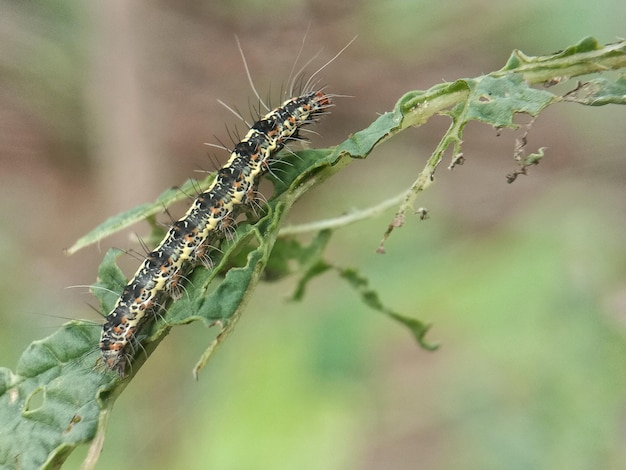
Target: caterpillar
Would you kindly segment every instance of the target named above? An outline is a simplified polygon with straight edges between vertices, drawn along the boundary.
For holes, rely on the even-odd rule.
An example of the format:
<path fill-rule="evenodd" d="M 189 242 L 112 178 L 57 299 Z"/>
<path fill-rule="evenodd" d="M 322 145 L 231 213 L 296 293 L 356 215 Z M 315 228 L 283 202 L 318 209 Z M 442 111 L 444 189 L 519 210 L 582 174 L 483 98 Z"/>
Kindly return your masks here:
<path fill-rule="evenodd" d="M 255 195 L 260 179 L 270 168 L 276 154 L 291 140 L 298 139 L 300 128 L 314 122 L 332 106 L 331 96 L 318 89 L 289 99 L 254 123 L 241 141 L 235 145 L 226 164 L 217 171 L 216 177 L 209 189 L 198 196 L 183 217 L 173 224 L 162 241 L 145 259 L 123 290 L 113 309 L 107 316 L 102 329 L 100 342 L 101 358 L 106 367 L 124 377 L 126 367 L 132 357 L 133 341 L 140 329 L 152 318 L 154 313 L 168 296 L 175 300 L 181 295 L 181 281 L 200 263 L 210 269 L 211 263 L 208 253 L 211 247 L 234 222 L 240 211 L 255 202 Z"/>
<path fill-rule="evenodd" d="M 99 345 L 103 365 L 124 377 L 127 364 L 131 362 L 139 331 L 152 319 L 168 297 L 175 300 L 181 296 L 183 287 L 181 283 L 199 263 L 210 269 L 212 265 L 209 252 L 233 226 L 239 214 L 248 207 L 257 204 L 257 190 L 261 177 L 270 170 L 276 156 L 291 140 L 301 140 L 299 133 L 304 126 L 315 122 L 333 106 L 331 99 L 341 95 L 331 95 L 316 87 L 314 78 L 356 40 L 356 36 L 334 56 L 309 76 L 302 86 L 304 67 L 294 74 L 293 68 L 290 74 L 291 87 L 289 95 L 294 96 L 293 88 L 300 82 L 302 93 L 283 102 L 281 106 L 272 110 L 263 102 L 253 83 L 240 42 L 236 39 L 250 85 L 258 101 L 268 112 L 253 124 L 241 141 L 234 145 L 227 163 L 217 171 L 216 178 L 208 189 L 197 197 L 183 217 L 173 224 L 159 245 L 149 253 L 134 275 L 124 288 L 103 325 Z M 226 106 L 230 110 L 245 122 L 239 114 Z"/>

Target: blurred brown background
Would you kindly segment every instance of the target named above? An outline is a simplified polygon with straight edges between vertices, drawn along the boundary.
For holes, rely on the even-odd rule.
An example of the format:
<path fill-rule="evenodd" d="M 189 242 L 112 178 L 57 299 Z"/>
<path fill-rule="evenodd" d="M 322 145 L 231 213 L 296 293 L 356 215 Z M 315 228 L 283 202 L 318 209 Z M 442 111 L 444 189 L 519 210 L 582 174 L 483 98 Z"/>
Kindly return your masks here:
<path fill-rule="evenodd" d="M 189 370 L 213 334 L 198 324 L 175 330 L 119 399 L 99 468 L 334 469 L 557 469 L 624 468 L 626 464 L 626 279 L 624 239 L 626 206 L 625 109 L 617 106 L 594 108 L 565 104 L 545 110 L 530 130 L 529 150 L 548 146 L 545 161 L 510 186 L 504 176 L 513 170 L 514 133 L 471 123 L 464 136 L 465 165 L 449 173 L 442 164 L 435 184 L 417 202 L 432 212 L 427 223 L 412 219 L 388 241 L 386 256 L 374 251 L 393 213 L 337 231 L 327 256 L 339 265 L 359 267 L 389 306 L 435 324 L 429 338 L 444 344 L 436 354 L 419 350 L 404 329 L 367 309 L 343 283 L 331 275 L 313 282 L 302 305 L 283 301 L 295 280 L 261 287 L 233 335 L 195 384 Z M 258 90 L 276 103 L 306 33 L 303 59 L 322 53 L 308 69 L 314 71 L 358 34 L 358 40 L 322 73 L 329 92 L 348 95 L 318 127 L 312 146 L 335 145 L 391 108 L 404 92 L 500 69 L 515 47 L 531 55 L 546 55 L 594 34 L 604 44 L 624 35 L 626 5 L 621 1 L 436 2 L 432 1 L 188 1 L 0 2 L 0 253 L 3 261 L 0 285 L 1 365 L 14 368 L 21 351 L 32 341 L 50 334 L 65 318 L 99 319 L 86 288 L 65 288 L 93 283 L 102 254 L 111 246 L 140 250 L 134 234 L 146 234 L 142 225 L 68 258 L 62 250 L 104 219 L 148 200 L 200 171 L 211 170 L 227 156 L 202 143 L 230 142 L 228 129 L 243 131 L 243 123 L 217 103 L 218 98 L 249 115 L 249 103 L 255 103 L 234 39 L 239 36 Z M 373 205 L 411 184 L 449 123 L 440 116 L 422 128 L 402 133 L 307 196 L 293 211 L 292 221 L 310 221 Z M 139 262 L 129 256 L 121 261 L 129 276 Z M 77 451 L 66 468 L 78 468 L 83 454 Z"/>

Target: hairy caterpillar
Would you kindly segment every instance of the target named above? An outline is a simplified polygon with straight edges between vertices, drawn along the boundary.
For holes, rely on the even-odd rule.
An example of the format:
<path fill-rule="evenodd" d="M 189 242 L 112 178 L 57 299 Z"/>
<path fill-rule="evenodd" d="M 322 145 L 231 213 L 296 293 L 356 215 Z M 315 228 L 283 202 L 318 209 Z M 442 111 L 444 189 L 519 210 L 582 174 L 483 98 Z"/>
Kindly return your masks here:
<path fill-rule="evenodd" d="M 152 318 L 152 314 L 166 296 L 176 299 L 180 294 L 180 282 L 199 262 L 210 268 L 207 251 L 222 235 L 224 229 L 231 225 L 241 210 L 254 201 L 257 188 L 261 176 L 268 171 L 274 156 L 291 140 L 298 138 L 298 131 L 305 125 L 313 122 L 331 106 L 331 97 L 321 91 L 312 91 L 290 99 L 255 122 L 242 140 L 236 144 L 227 163 L 217 173 L 216 179 L 208 190 L 197 197 L 185 215 L 172 225 L 162 242 L 146 258 L 124 289 L 112 311 L 108 314 L 101 333 L 100 348 L 104 365 L 123 376 L 131 353 L 133 339 L 140 328 Z"/>
<path fill-rule="evenodd" d="M 232 226 L 240 212 L 256 203 L 257 188 L 261 177 L 268 172 L 278 153 L 290 141 L 299 139 L 299 132 L 305 125 L 313 123 L 332 106 L 332 98 L 339 95 L 329 95 L 313 83 L 315 76 L 336 59 L 357 38 L 354 38 L 332 58 L 313 73 L 300 88 L 302 93 L 285 101 L 282 105 L 272 110 L 263 102 L 253 84 L 244 54 L 238 39 L 237 42 L 251 87 L 260 103 L 268 112 L 253 124 L 242 140 L 235 145 L 226 164 L 218 171 L 215 179 L 208 189 L 197 197 L 184 216 L 173 224 L 162 241 L 146 258 L 123 290 L 113 309 L 106 317 L 102 330 L 99 346 L 102 361 L 106 367 L 124 377 L 126 365 L 131 361 L 138 331 L 153 318 L 168 296 L 175 300 L 181 295 L 182 282 L 199 263 L 210 269 L 211 261 L 208 252 L 223 238 L 224 232 Z M 295 74 L 291 73 L 291 97 L 295 85 L 303 76 L 303 68 Z"/>

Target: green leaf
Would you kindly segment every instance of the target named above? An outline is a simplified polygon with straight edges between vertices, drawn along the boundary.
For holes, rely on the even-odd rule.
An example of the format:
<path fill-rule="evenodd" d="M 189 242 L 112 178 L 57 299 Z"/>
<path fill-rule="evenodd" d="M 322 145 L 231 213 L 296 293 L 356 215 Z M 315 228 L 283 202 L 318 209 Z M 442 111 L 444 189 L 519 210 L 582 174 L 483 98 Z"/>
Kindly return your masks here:
<path fill-rule="evenodd" d="M 572 46 L 568 47 L 562 51 L 555 53 L 555 58 L 563 58 L 586 53 L 598 50 L 602 47 L 596 38 L 589 36 L 584 38 L 578 43 Z"/>
<path fill-rule="evenodd" d="M 101 307 L 100 311 L 105 314 L 111 311 L 127 282 L 126 278 L 117 265 L 115 261 L 123 252 L 122 250 L 111 248 L 107 252 L 103 261 L 98 268 L 98 273 L 97 282 L 91 286 L 90 291 L 99 301 Z"/>
<path fill-rule="evenodd" d="M 392 131 L 399 129 L 403 119 L 403 115 L 398 106 L 394 111 L 385 113 L 376 119 L 370 126 L 363 130 L 355 133 L 337 147 L 339 153 L 347 153 L 353 158 L 366 158 L 373 148 L 387 137 L 391 136 Z"/>
<path fill-rule="evenodd" d="M 200 181 L 192 179 L 187 180 L 181 187 L 169 188 L 158 197 L 155 201 L 143 204 L 118 215 L 111 217 L 75 242 L 71 247 L 66 250 L 67 255 L 71 255 L 85 247 L 98 242 L 106 237 L 138 222 L 152 217 L 161 212 L 175 202 L 189 198 L 189 195 L 196 194 L 208 188 L 216 175 L 212 174 Z"/>
<path fill-rule="evenodd" d="M 100 329 L 84 322 L 74 321 L 68 323 L 48 338 L 32 343 L 20 357 L 15 374 L 8 369 L 0 368 L 0 392 L 0 467 L 5 468 L 57 468 L 77 445 L 90 442 L 96 434 L 101 411 L 111 403 L 105 397 L 117 378 L 115 374 L 105 373 L 94 368 L 94 357 L 98 357 L 95 347 L 98 343 Z"/>
<path fill-rule="evenodd" d="M 597 40 L 593 37 L 586 37 L 578 43 L 563 50 L 548 56 L 533 57 L 525 55 L 522 51 L 516 50 L 512 53 L 505 66 L 501 71 L 513 71 L 527 64 L 542 63 L 550 61 L 554 62 L 554 61 L 602 49 Z"/>
<path fill-rule="evenodd" d="M 264 277 L 264 281 L 277 281 L 293 273 L 294 269 L 294 260 L 298 259 L 303 248 L 301 242 L 297 239 L 293 237 L 281 237 L 276 243 L 265 270 Z"/>
<path fill-rule="evenodd" d="M 430 326 L 415 318 L 405 316 L 394 311 L 385 306 L 381 301 L 376 291 L 370 288 L 368 280 L 354 269 L 338 269 L 341 277 L 347 281 L 360 295 L 363 302 L 371 308 L 380 312 L 409 328 L 415 338 L 421 347 L 427 350 L 434 350 L 438 348 L 438 344 L 434 344 L 426 341 L 425 336 L 430 328 Z"/>
<path fill-rule="evenodd" d="M 291 154 L 285 151 L 279 154 L 278 162 L 273 166 L 272 172 L 268 175 L 268 179 L 274 184 L 274 194 L 272 199 L 276 199 L 280 197 L 288 191 L 293 189 L 303 180 L 310 177 L 321 168 L 334 165 L 337 160 L 337 156 L 333 149 L 307 149 Z"/>
<path fill-rule="evenodd" d="M 314 278 L 317 277 L 333 267 L 322 260 L 318 261 L 310 266 L 299 280 L 291 299 L 295 301 L 301 301 L 304 297 L 306 285 Z"/>
<path fill-rule="evenodd" d="M 246 266 L 230 268 L 223 279 L 213 291 L 208 292 L 208 287 L 215 275 L 215 271 L 210 271 L 204 268 L 197 268 L 191 276 L 183 298 L 172 304 L 167 313 L 167 325 L 171 326 L 189 323 L 198 320 L 203 320 L 209 326 L 216 322 L 225 323 L 231 319 L 241 303 L 254 275 L 256 266 L 262 259 L 262 250 L 258 248 L 248 253 Z"/>
<path fill-rule="evenodd" d="M 320 260 L 332 234 L 331 230 L 322 230 L 316 234 L 309 244 L 305 246 L 297 239 L 293 237 L 284 237 L 278 239 L 269 260 L 265 270 L 265 280 L 273 281 L 302 270 L 316 263 Z"/>

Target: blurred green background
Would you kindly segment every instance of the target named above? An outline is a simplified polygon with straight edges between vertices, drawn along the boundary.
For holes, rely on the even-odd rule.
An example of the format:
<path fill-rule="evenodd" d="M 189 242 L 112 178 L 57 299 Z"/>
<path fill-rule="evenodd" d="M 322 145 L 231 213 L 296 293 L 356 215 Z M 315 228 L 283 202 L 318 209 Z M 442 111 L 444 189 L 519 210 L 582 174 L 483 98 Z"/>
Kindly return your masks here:
<path fill-rule="evenodd" d="M 625 108 L 589 108 L 565 103 L 547 110 L 537 119 L 529 136 L 529 150 L 548 146 L 545 161 L 509 186 L 504 176 L 515 168 L 512 158 L 516 132 L 469 124 L 465 136 L 466 164 L 449 173 L 442 163 L 436 184 L 417 201 L 432 213 L 425 223 L 413 218 L 388 241 L 386 256 L 374 252 L 393 213 L 336 231 L 327 255 L 335 264 L 358 267 L 391 308 L 435 324 L 428 338 L 443 344 L 436 353 L 421 351 L 403 328 L 366 308 L 342 281 L 330 274 L 311 283 L 303 304 L 286 301 L 296 279 L 261 286 L 236 330 L 195 383 L 190 375 L 193 364 L 215 333 L 197 324 L 175 329 L 117 401 L 99 468 L 204 469 L 626 469 L 626 216 Z M 390 109 L 404 92 L 463 77 L 472 77 L 501 68 L 514 47 L 532 55 L 550 54 L 592 34 L 605 43 L 625 34 L 626 5 L 622 0 L 497 2 L 493 1 L 238 1 L 2 1 L 0 24 L 0 255 L 3 261 L 0 283 L 0 363 L 13 369 L 22 350 L 32 341 L 48 335 L 66 318 L 100 319 L 87 305 L 96 303 L 82 286 L 93 282 L 103 253 L 111 246 L 141 251 L 134 234 L 145 235 L 148 227 L 140 226 L 69 258 L 62 251 L 103 219 L 148 200 L 199 171 L 211 170 L 227 156 L 202 145 L 206 142 L 230 142 L 228 130 L 244 130 L 240 122 L 216 102 L 218 98 L 246 112 L 254 101 L 233 37 L 240 38 L 258 89 L 277 98 L 308 28 L 303 58 L 322 50 L 316 64 L 322 64 L 358 34 L 358 40 L 322 73 L 329 92 L 353 96 L 338 100 L 332 115 L 319 124 L 313 146 L 334 145 Z M 374 204 L 399 192 L 412 182 L 448 124 L 441 116 L 419 129 L 407 131 L 307 195 L 292 213 L 292 222 L 316 220 Z M 65 468 L 79 468 L 86 449 L 73 454 Z M 138 260 L 129 255 L 121 261 L 130 276 Z"/>

